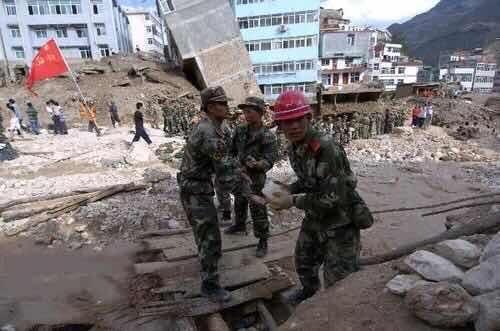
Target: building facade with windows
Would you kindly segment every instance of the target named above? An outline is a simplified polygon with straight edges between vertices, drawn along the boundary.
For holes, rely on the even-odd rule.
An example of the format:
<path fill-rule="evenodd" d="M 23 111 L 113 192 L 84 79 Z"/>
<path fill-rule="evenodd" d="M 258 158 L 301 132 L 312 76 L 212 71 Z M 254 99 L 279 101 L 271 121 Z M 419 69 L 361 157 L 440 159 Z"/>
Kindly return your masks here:
<path fill-rule="evenodd" d="M 66 59 L 72 61 L 92 59 L 97 60 L 114 52 L 128 53 L 132 51 L 129 35 L 127 17 L 115 0 L 1 0 L 0 5 L 0 49 L 0 61 L 7 59 L 9 66 L 20 64 L 30 65 L 39 48 L 51 38 L 55 38 Z"/>
<path fill-rule="evenodd" d="M 308 97 L 313 98 L 316 94 L 316 86 L 319 79 L 319 28 L 320 0 L 230 0 L 239 24 L 241 34 L 253 65 L 259 87 L 267 100 L 275 100 L 281 92 L 288 90 L 299 90 L 304 92 Z"/>
<path fill-rule="evenodd" d="M 140 51 L 156 53 L 158 54 L 163 55 L 165 42 L 164 29 L 161 21 L 156 14 L 148 11 L 140 10 L 127 10 L 126 12 L 129 23 L 129 31 L 134 52 Z"/>

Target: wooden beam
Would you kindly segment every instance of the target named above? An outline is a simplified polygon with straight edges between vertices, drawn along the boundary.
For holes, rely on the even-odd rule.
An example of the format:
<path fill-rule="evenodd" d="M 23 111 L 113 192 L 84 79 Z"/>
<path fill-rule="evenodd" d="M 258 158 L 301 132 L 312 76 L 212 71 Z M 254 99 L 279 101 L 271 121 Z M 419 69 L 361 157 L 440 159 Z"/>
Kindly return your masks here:
<path fill-rule="evenodd" d="M 171 302 L 167 301 L 163 302 L 163 306 L 159 306 L 161 302 L 151 303 L 155 306 L 150 308 L 147 304 L 142 307 L 140 314 L 142 316 L 156 316 L 161 315 L 184 316 L 193 317 L 203 315 L 212 314 L 228 308 L 237 306 L 247 302 L 259 299 L 271 299 L 274 293 L 288 288 L 295 285 L 288 275 L 282 272 L 274 274 L 271 278 L 250 285 L 231 292 L 232 297 L 230 301 L 222 303 L 213 302 L 205 298 L 198 298 L 181 301 Z"/>
<path fill-rule="evenodd" d="M 371 257 L 361 258 L 359 263 L 362 265 L 371 265 L 384 263 L 410 254 L 418 249 L 428 245 L 432 245 L 445 240 L 457 239 L 463 236 L 468 236 L 487 232 L 493 229 L 500 227 L 500 212 L 497 212 L 486 217 L 468 224 L 445 231 L 440 234 L 427 239 L 408 244 L 381 255 Z"/>

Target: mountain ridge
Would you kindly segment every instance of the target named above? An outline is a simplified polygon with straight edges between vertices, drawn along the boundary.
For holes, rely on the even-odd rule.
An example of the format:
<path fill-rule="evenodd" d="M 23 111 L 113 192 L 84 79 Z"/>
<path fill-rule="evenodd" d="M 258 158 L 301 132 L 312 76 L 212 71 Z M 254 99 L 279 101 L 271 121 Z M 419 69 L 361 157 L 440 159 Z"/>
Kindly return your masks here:
<path fill-rule="evenodd" d="M 418 15 L 406 22 L 393 24 L 387 29 L 395 36 L 406 41 L 411 56 L 423 59 L 426 64 L 436 65 L 440 52 L 483 47 L 495 40 L 496 37 L 500 37 L 500 0 L 441 0 L 437 5 L 428 11 Z"/>

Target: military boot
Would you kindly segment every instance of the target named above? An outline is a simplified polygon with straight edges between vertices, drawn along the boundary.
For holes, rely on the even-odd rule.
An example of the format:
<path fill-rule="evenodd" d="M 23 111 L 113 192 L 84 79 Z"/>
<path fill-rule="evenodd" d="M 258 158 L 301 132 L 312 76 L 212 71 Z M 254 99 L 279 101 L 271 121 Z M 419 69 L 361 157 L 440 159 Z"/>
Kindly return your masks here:
<path fill-rule="evenodd" d="M 262 239 L 262 237 L 259 241 L 256 251 L 256 257 L 261 258 L 267 255 L 268 248 L 268 244 L 267 239 Z"/>
<path fill-rule="evenodd" d="M 234 234 L 243 233 L 246 235 L 247 231 L 246 230 L 246 225 L 245 223 L 241 224 L 236 223 L 228 227 L 224 232 L 226 234 L 230 234 L 230 235 Z"/>
<path fill-rule="evenodd" d="M 314 295 L 316 291 L 302 288 L 293 291 L 288 295 L 286 297 L 288 303 L 294 306 L 298 305 L 302 302 L 306 300 Z"/>
<path fill-rule="evenodd" d="M 227 291 L 218 284 L 215 284 L 206 282 L 202 282 L 201 289 L 201 294 L 209 299 L 209 301 L 222 303 L 227 302 L 231 300 L 231 296 L 230 292 Z"/>

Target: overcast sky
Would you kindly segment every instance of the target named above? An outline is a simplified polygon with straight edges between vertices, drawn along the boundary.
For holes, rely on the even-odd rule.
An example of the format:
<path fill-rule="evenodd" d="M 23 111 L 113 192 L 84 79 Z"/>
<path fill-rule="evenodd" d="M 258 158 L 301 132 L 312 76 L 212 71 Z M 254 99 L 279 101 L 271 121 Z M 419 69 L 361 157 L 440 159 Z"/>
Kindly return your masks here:
<path fill-rule="evenodd" d="M 351 19 L 352 23 L 356 25 L 363 26 L 369 25 L 374 27 L 385 28 L 391 24 L 397 22 L 403 22 L 411 18 L 416 15 L 427 11 L 437 4 L 440 0 L 329 0 L 321 4 L 327 8 L 343 8 L 345 13 L 345 18 Z M 123 5 L 140 7 L 149 6 L 154 6 L 154 0 L 119 0 L 119 3 Z"/>
<path fill-rule="evenodd" d="M 403 22 L 419 14 L 427 11 L 437 4 L 440 0 L 420 0 L 416 1 L 406 0 L 329 0 L 321 5 L 326 8 L 344 8 L 344 17 L 351 20 L 353 24 L 362 26 L 369 25 L 380 28 L 384 28 L 395 22 Z"/>

